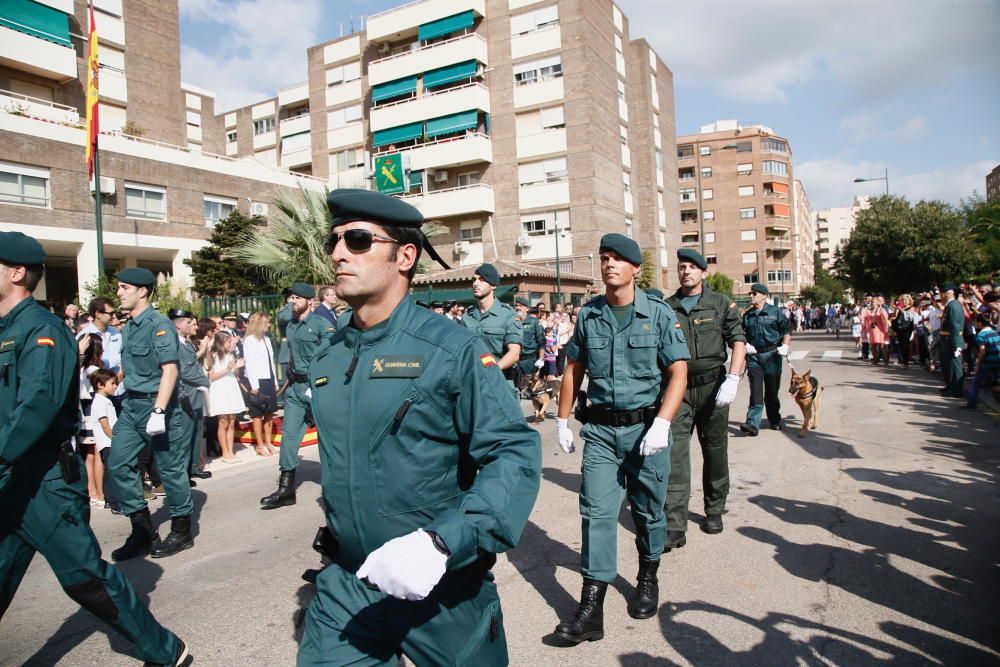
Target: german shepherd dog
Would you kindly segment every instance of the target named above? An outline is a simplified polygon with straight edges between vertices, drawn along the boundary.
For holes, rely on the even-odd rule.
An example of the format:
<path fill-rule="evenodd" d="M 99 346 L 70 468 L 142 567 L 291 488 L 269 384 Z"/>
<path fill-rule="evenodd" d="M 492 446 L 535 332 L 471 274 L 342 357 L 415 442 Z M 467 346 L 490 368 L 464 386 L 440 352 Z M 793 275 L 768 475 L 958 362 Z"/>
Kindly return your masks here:
<path fill-rule="evenodd" d="M 789 390 L 802 411 L 803 415 L 803 422 L 798 434 L 800 438 L 805 436 L 808 430 L 814 430 L 818 428 L 818 417 L 823 389 L 816 378 L 811 376 L 811 369 L 799 375 L 793 367 Z"/>
<path fill-rule="evenodd" d="M 540 371 L 531 375 L 528 384 L 530 398 L 534 409 L 535 424 L 544 421 L 546 412 L 551 402 L 554 401 L 558 404 L 561 382 L 559 379 L 549 380 L 545 380 Z"/>

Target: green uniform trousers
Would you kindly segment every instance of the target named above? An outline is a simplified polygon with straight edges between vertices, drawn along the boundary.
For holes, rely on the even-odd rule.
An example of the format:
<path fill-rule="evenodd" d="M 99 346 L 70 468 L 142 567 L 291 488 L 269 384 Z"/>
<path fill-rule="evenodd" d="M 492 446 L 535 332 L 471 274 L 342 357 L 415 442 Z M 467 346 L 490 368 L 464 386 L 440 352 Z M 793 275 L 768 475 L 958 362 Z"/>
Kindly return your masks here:
<path fill-rule="evenodd" d="M 121 415 L 114 427 L 111 450 L 108 462 L 115 495 L 125 515 L 131 515 L 148 506 L 143 497 L 138 465 L 138 454 L 146 444 L 150 444 L 166 493 L 166 498 L 171 517 L 190 516 L 193 511 L 188 470 L 191 448 L 190 439 L 185 438 L 182 411 L 173 401 L 169 404 L 165 417 L 167 432 L 154 437 L 146 432 L 146 425 L 153 407 L 154 399 L 125 398 Z"/>
<path fill-rule="evenodd" d="M 177 409 L 181 414 L 181 430 L 183 440 L 189 443 L 189 455 L 188 466 L 189 474 L 194 474 L 201 471 L 200 463 L 202 450 L 202 435 L 204 423 L 204 417 L 203 410 L 197 409 L 193 415 L 181 409 Z"/>
<path fill-rule="evenodd" d="M 749 406 L 745 423 L 752 425 L 759 429 L 761 422 L 761 418 L 765 411 L 770 425 L 774 426 L 781 424 L 780 399 L 780 389 L 783 358 L 775 353 L 766 353 L 774 356 L 759 364 L 748 363 L 747 373 L 750 384 L 750 395 Z"/>
<path fill-rule="evenodd" d="M 177 652 L 177 638 L 157 622 L 130 583 L 117 569 L 101 559 L 100 546 L 89 525 L 90 513 L 86 475 L 78 458 L 75 463 L 81 470 L 81 479 L 70 485 L 61 476 L 49 474 L 46 480 L 25 485 L 15 481 L 0 496 L 5 519 L 0 525 L 0 619 L 4 615 L 36 551 L 46 558 L 64 591 L 82 607 L 113 627 L 134 645 L 138 659 L 155 663 L 171 663 Z"/>
<path fill-rule="evenodd" d="M 961 357 L 955 357 L 953 347 L 946 342 L 943 344 L 939 344 L 939 359 L 944 379 L 946 385 L 945 390 L 946 395 L 959 398 L 963 398 L 963 365 Z"/>
<path fill-rule="evenodd" d="M 307 430 L 306 417 L 306 410 L 309 400 L 304 394 L 309 385 L 303 383 L 293 383 L 286 389 L 284 411 L 281 428 L 281 438 L 279 452 L 279 467 L 280 471 L 288 472 L 296 470 L 299 460 L 299 448 Z"/>
<path fill-rule="evenodd" d="M 715 397 L 725 376 L 720 370 L 719 381 L 687 389 L 682 403 L 671 424 L 673 439 L 670 451 L 670 469 L 667 498 L 667 529 L 673 531 L 686 531 L 687 527 L 691 480 L 690 445 L 692 434 L 696 429 L 704 460 L 702 474 L 704 498 L 704 507 L 706 514 L 723 514 L 729 490 L 728 447 L 728 430 L 729 406 L 716 406 Z"/>
<path fill-rule="evenodd" d="M 368 588 L 348 570 L 334 563 L 320 574 L 317 581 L 317 594 L 309 608 L 297 658 L 298 666 L 363 667 L 389 665 L 395 666 L 399 655 L 403 654 L 418 667 L 450 665 L 476 667 L 499 667 L 509 664 L 500 603 L 491 572 L 484 577 L 448 573 L 425 600 L 419 601 L 400 600 Z"/>
<path fill-rule="evenodd" d="M 647 427 L 643 423 L 623 428 L 591 423 L 581 429 L 584 446 L 582 466 L 582 481 L 579 500 L 582 525 L 581 571 L 584 577 L 611 583 L 617 577 L 617 538 L 618 518 L 623 498 L 627 495 L 636 531 L 636 545 L 641 560 L 656 561 L 662 556 L 666 535 L 666 518 L 664 510 L 670 466 L 669 448 L 654 455 L 644 457 L 639 454 L 639 445 Z"/>

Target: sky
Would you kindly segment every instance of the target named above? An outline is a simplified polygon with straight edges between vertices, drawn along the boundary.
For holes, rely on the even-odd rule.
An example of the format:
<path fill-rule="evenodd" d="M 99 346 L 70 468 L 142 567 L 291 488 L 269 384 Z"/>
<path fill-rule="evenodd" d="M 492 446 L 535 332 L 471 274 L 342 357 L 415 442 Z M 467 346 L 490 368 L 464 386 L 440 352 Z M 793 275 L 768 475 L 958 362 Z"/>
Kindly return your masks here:
<path fill-rule="evenodd" d="M 630 25 L 629 39 L 645 38 L 673 72 L 677 128 L 684 135 L 718 119 L 737 119 L 744 125 L 763 124 L 789 140 L 794 156 L 794 175 L 802 181 L 814 209 L 849 205 L 855 196 L 885 193 L 885 181 L 854 183 L 853 179 L 880 177 L 888 170 L 889 191 L 910 200 L 939 199 L 955 203 L 985 189 L 985 175 L 1000 163 L 1000 0 L 617 0 Z M 215 92 L 217 113 L 277 95 L 277 89 L 306 80 L 306 49 L 359 28 L 361 18 L 404 3 L 397 0 L 180 0 L 182 80 Z"/>

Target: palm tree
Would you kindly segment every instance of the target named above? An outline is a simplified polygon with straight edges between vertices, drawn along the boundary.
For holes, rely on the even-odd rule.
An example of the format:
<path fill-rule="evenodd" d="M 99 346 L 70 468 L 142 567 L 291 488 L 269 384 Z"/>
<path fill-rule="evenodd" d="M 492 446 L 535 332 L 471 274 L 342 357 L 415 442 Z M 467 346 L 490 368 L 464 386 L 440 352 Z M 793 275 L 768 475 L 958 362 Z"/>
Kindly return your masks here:
<path fill-rule="evenodd" d="M 328 191 L 311 190 L 300 186 L 297 193 L 287 190 L 278 191 L 273 201 L 278 212 L 269 219 L 269 226 L 254 230 L 228 253 L 231 258 L 259 267 L 276 285 L 289 285 L 294 282 L 329 285 L 335 282 L 333 267 L 324 247 L 332 222 L 332 217 L 326 202 Z M 437 222 L 426 222 L 421 229 L 428 238 L 448 232 L 447 227 Z M 426 272 L 428 263 L 423 259 L 418 267 L 418 273 Z"/>

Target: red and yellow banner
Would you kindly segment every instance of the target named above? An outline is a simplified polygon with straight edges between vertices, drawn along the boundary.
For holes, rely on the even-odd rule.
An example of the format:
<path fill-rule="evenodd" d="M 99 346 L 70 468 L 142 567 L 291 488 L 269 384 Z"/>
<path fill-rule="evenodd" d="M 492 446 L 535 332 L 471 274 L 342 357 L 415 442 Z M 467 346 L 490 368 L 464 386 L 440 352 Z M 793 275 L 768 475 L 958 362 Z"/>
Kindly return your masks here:
<path fill-rule="evenodd" d="M 97 140 L 99 132 L 98 104 L 99 96 L 99 73 L 98 40 L 94 15 L 93 0 L 90 2 L 90 32 L 89 36 L 90 48 L 88 63 L 88 72 L 86 110 L 87 140 L 86 151 L 86 159 L 89 179 L 93 177 L 94 156 L 97 149 Z"/>

